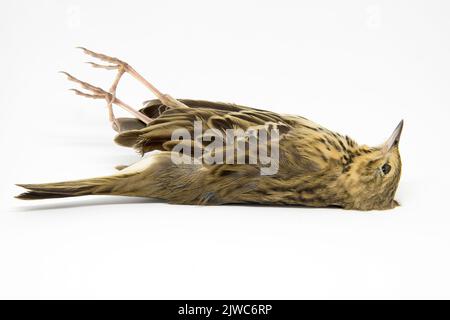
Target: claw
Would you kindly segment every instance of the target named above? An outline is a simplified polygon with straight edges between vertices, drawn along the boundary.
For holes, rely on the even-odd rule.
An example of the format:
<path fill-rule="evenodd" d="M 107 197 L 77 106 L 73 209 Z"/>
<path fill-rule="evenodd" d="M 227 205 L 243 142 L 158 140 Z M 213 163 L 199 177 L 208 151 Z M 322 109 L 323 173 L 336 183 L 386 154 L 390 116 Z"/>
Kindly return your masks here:
<path fill-rule="evenodd" d="M 85 62 L 95 68 L 98 68 L 110 70 L 116 70 L 120 68 L 120 65 L 103 65 L 92 62 Z"/>
<path fill-rule="evenodd" d="M 80 86 L 87 90 L 91 91 L 98 95 L 102 95 L 104 96 L 110 94 L 98 87 L 92 85 L 86 82 L 80 80 L 73 76 L 67 72 L 63 71 L 61 71 L 59 72 L 67 76 L 68 80 L 76 83 L 80 84 Z"/>
<path fill-rule="evenodd" d="M 93 94 L 89 94 L 81 91 L 77 89 L 69 89 L 69 91 L 71 91 L 75 93 L 77 95 L 89 98 L 96 99 L 103 99 L 105 98 L 104 95 Z"/>
<path fill-rule="evenodd" d="M 108 56 L 106 55 L 95 52 L 83 47 L 77 47 L 77 49 L 81 49 L 84 53 L 88 55 L 98 59 L 104 61 L 111 63 L 114 63 L 120 65 L 126 66 L 127 64 L 117 58 Z"/>

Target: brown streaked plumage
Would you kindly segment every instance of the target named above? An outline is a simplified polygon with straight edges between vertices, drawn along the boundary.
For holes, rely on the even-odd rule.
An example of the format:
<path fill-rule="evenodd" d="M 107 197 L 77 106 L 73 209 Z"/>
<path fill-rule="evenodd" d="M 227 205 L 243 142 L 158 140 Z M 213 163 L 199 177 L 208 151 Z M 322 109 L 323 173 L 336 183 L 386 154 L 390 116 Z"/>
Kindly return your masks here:
<path fill-rule="evenodd" d="M 212 205 L 223 204 L 250 203 L 285 205 L 300 205 L 316 207 L 336 206 L 348 209 L 366 210 L 395 208 L 398 204 L 394 199 L 401 173 L 401 160 L 398 146 L 403 124 L 403 120 L 388 140 L 377 148 L 358 144 L 347 136 L 343 136 L 326 129 L 300 116 L 283 115 L 268 111 L 231 104 L 197 100 L 175 99 L 160 92 L 123 61 L 83 49 L 85 53 L 112 64 L 104 66 L 93 63 L 94 67 L 118 70 L 118 74 L 109 92 L 81 81 L 68 74 L 69 79 L 78 83 L 90 93 L 74 90 L 77 94 L 96 99 L 106 99 L 112 125 L 119 133 L 114 140 L 120 145 L 133 148 L 142 153 L 158 150 L 134 165 L 121 169 L 117 174 L 105 177 L 66 182 L 42 184 L 19 184 L 29 190 L 17 197 L 21 200 L 70 197 L 86 195 L 116 195 L 146 197 L 161 199 L 171 203 Z M 179 141 L 172 141 L 172 132 L 181 128 L 193 132 L 193 121 L 201 121 L 204 129 L 215 129 L 222 132 L 228 129 L 258 129 L 270 126 L 279 130 L 279 171 L 273 175 L 261 175 L 260 164 L 175 164 L 171 157 L 174 147 Z M 146 102 L 143 109 L 136 111 L 117 98 L 115 93 L 119 80 L 125 72 L 129 73 L 153 92 L 159 99 Z M 129 111 L 137 118 L 115 118 L 112 109 L 113 103 Z M 183 141 L 189 144 L 195 141 Z"/>

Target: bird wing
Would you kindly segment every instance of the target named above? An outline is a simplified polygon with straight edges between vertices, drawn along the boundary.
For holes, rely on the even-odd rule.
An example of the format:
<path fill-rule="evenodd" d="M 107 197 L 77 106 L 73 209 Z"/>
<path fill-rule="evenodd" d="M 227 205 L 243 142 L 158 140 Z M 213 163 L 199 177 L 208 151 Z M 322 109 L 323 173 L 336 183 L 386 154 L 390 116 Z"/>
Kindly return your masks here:
<path fill-rule="evenodd" d="M 223 132 L 228 129 L 241 129 L 246 132 L 249 129 L 265 127 L 269 124 L 278 128 L 281 134 L 287 133 L 292 127 L 295 121 L 292 117 L 282 115 L 269 111 L 251 108 L 234 104 L 196 100 L 181 99 L 180 101 L 187 105 L 190 108 L 170 108 L 164 105 L 158 100 L 152 100 L 147 102 L 141 112 L 154 119 L 148 126 L 139 130 L 132 130 L 121 133 L 114 140 L 121 145 L 135 148 L 139 152 L 144 153 L 155 150 L 163 150 L 170 151 L 178 142 L 172 140 L 172 133 L 178 129 L 184 129 L 188 131 L 193 138 L 194 134 L 194 121 L 201 121 L 203 130 L 211 129 Z M 194 143 L 194 141 L 183 141 L 183 143 Z"/>

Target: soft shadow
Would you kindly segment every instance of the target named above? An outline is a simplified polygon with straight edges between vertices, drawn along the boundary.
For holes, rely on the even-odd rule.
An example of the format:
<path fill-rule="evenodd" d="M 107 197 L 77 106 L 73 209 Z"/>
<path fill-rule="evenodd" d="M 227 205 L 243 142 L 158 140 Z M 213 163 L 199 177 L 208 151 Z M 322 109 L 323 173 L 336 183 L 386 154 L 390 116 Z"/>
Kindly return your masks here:
<path fill-rule="evenodd" d="M 123 197 L 107 197 L 103 198 L 83 199 L 79 200 L 61 203 L 57 203 L 28 206 L 20 206 L 16 207 L 11 211 L 18 212 L 25 212 L 47 210 L 67 209 L 71 208 L 86 207 L 94 206 L 117 205 L 131 204 L 144 203 L 161 203 L 161 201 L 152 199 L 145 198 L 129 197 L 131 198 Z"/>
<path fill-rule="evenodd" d="M 110 205 L 142 204 L 163 203 L 168 203 L 161 200 L 149 198 L 129 197 L 122 197 L 112 196 L 110 197 L 106 197 L 87 199 L 83 199 L 67 202 L 44 204 L 40 205 L 40 204 L 29 206 L 18 206 L 12 209 L 13 212 L 26 212 L 50 210 L 66 209 L 84 207 L 90 207 Z M 209 208 L 217 206 L 242 207 L 267 207 L 291 209 L 312 209 L 316 210 L 331 209 L 335 209 L 342 212 L 342 208 L 330 206 L 328 207 L 311 207 L 299 205 L 288 205 L 270 204 L 248 203 L 235 203 L 237 204 L 215 205 L 210 205 L 204 206 L 196 205 L 200 208 Z M 62 198 L 60 201 L 64 201 Z"/>
<path fill-rule="evenodd" d="M 342 211 L 343 207 L 337 206 L 315 207 L 303 205 L 297 204 L 299 205 L 291 204 L 275 204 L 247 203 L 243 204 L 238 203 L 234 204 L 227 204 L 228 206 L 232 206 L 253 207 L 264 207 L 285 208 L 290 208 L 311 209 L 319 210 L 324 209 L 341 209 Z"/>

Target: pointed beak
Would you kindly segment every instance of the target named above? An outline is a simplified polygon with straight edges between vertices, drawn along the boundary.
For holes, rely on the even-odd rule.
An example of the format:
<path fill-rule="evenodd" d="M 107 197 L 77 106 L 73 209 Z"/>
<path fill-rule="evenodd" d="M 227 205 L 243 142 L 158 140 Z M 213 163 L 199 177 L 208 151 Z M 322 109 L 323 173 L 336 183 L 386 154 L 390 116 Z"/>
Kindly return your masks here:
<path fill-rule="evenodd" d="M 404 122 L 402 119 L 390 137 L 385 143 L 383 146 L 383 149 L 386 153 L 389 152 L 395 147 L 399 144 L 400 139 L 403 127 Z"/>

